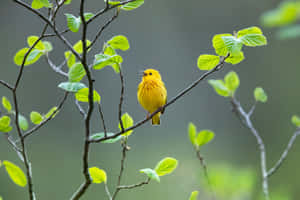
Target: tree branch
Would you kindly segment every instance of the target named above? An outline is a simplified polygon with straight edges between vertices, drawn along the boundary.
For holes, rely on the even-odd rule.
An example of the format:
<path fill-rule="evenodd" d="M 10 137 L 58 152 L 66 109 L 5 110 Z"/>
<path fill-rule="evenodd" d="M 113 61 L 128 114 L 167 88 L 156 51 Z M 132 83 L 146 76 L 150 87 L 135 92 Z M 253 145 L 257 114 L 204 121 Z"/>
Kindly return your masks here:
<path fill-rule="evenodd" d="M 254 127 L 251 120 L 250 121 L 250 117 L 244 110 L 241 106 L 239 102 L 233 97 L 231 100 L 231 102 L 233 106 L 235 112 L 241 120 L 243 124 L 247 127 L 254 136 L 259 147 L 260 153 L 261 162 L 262 182 L 262 186 L 264 195 L 266 200 L 268 200 L 270 199 L 269 195 L 268 182 L 268 176 L 266 162 L 266 155 L 265 146 L 263 141 L 260 135 L 256 129 Z"/>
<path fill-rule="evenodd" d="M 121 91 L 119 104 L 119 108 L 118 117 L 121 129 L 121 131 L 125 132 L 124 131 L 124 127 L 123 122 L 121 118 L 122 114 L 122 105 L 124 97 L 124 87 L 125 89 L 124 82 L 124 78 L 123 76 L 121 67 L 119 65 L 119 71 L 121 72 L 119 72 L 121 84 Z"/>
<path fill-rule="evenodd" d="M 111 136 L 95 140 L 96 139 L 90 140 L 90 141 L 94 143 L 99 143 L 99 142 L 114 138 L 115 138 L 127 131 L 135 129 L 139 127 L 148 121 L 156 114 L 174 103 L 183 96 L 195 87 L 208 76 L 219 70 L 223 67 L 225 60 L 225 59 L 229 57 L 229 55 L 220 58 L 220 61 L 216 67 L 211 70 L 206 72 L 190 85 L 186 88 L 180 92 L 167 103 L 163 106 L 159 108 L 149 116 L 142 120 L 138 122 L 134 125 L 130 127 Z"/>
<path fill-rule="evenodd" d="M 0 84 L 1 84 L 6 87 L 10 90 L 13 90 L 13 86 L 12 86 L 8 83 L 2 80 L 0 80 Z"/>
<path fill-rule="evenodd" d="M 295 132 L 294 133 L 290 139 L 288 144 L 284 151 L 283 152 L 281 156 L 274 166 L 267 172 L 267 176 L 269 177 L 273 175 L 282 165 L 283 162 L 285 161 L 290 149 L 291 149 L 292 146 L 295 141 L 297 136 L 300 135 L 300 129 L 298 128 L 299 129 Z"/>
<path fill-rule="evenodd" d="M 104 115 L 101 107 L 101 103 L 99 101 L 98 105 L 98 109 L 102 123 L 104 132 L 104 136 L 107 137 L 107 131 L 104 118 Z"/>
<path fill-rule="evenodd" d="M 119 186 L 117 189 L 119 190 L 126 189 L 131 189 L 142 186 L 149 183 L 150 181 L 149 177 L 147 180 L 136 184 L 130 185 Z"/>

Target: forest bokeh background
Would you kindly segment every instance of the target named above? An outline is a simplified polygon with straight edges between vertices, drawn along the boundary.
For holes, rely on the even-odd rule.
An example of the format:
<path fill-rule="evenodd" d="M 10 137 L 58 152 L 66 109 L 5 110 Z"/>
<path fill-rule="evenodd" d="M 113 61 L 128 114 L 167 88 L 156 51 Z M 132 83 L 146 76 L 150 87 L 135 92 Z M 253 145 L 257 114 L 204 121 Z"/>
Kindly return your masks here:
<path fill-rule="evenodd" d="M 234 70 L 239 74 L 241 83 L 236 95 L 247 111 L 254 102 L 253 91 L 257 85 L 264 88 L 269 98 L 267 103 L 258 105 L 253 117 L 254 124 L 265 140 L 267 151 L 267 163 L 270 168 L 280 156 L 295 128 L 290 121 L 292 114 L 300 114 L 299 99 L 299 39 L 289 40 L 277 40 L 274 36 L 274 30 L 260 25 L 260 15 L 267 10 L 274 8 L 281 1 L 239 1 L 235 0 L 187 1 L 174 0 L 172 1 L 146 0 L 143 6 L 131 12 L 123 12 L 103 34 L 101 38 L 90 53 L 92 55 L 101 51 L 103 43 L 115 35 L 121 34 L 128 37 L 131 47 L 129 51 L 119 53 L 124 57 L 123 70 L 125 78 L 125 97 L 123 111 L 129 113 L 136 122 L 145 117 L 145 112 L 138 103 L 136 97 L 136 89 L 141 78 L 139 72 L 145 68 L 152 67 L 160 71 L 171 98 L 203 73 L 197 67 L 197 59 L 200 54 L 214 53 L 211 40 L 214 34 L 225 33 L 255 25 L 260 26 L 268 40 L 268 45 L 257 48 L 244 48 L 246 59 L 236 66 L 226 65 L 224 69 L 208 78 L 222 78 L 227 71 Z M 257 199 L 261 190 L 259 152 L 254 137 L 239 121 L 233 113 L 229 100 L 217 95 L 207 81 L 203 81 L 187 95 L 168 108 L 163 116 L 161 125 L 157 127 L 147 124 L 135 130 L 135 134 L 129 137 L 129 145 L 131 149 L 128 153 L 123 184 L 131 184 L 144 180 L 144 175 L 139 173 L 139 169 L 153 167 L 162 157 L 170 156 L 179 160 L 179 166 L 173 174 L 163 177 L 160 184 L 153 182 L 144 187 L 128 191 L 122 191 L 119 195 L 119 199 L 171 199 L 178 200 L 187 199 L 191 191 L 198 189 L 203 198 L 207 192 L 201 183 L 205 181 L 203 173 L 187 135 L 187 124 L 191 121 L 197 125 L 198 129 L 212 129 L 216 135 L 214 140 L 201 151 L 207 163 L 210 174 L 214 174 L 213 168 L 224 165 L 239 170 L 252 170 L 257 176 L 251 199 Z M 33 179 L 38 199 L 48 200 L 53 199 L 68 199 L 84 180 L 81 171 L 84 124 L 71 96 L 56 118 L 32 136 L 27 143 L 28 153 L 32 163 Z M 13 83 L 16 79 L 19 67 L 13 63 L 13 57 L 18 50 L 26 46 L 27 35 L 40 35 L 42 24 L 40 19 L 11 1 L 2 1 L 0 8 L 0 56 L 1 64 L 0 79 Z M 26 68 L 18 92 L 21 113 L 28 118 L 31 111 L 46 112 L 61 99 L 64 92 L 56 86 L 65 79 L 51 70 L 44 57 L 38 62 Z M 110 67 L 94 72 L 96 88 L 100 92 L 106 122 L 111 132 L 118 131 L 118 106 L 120 91 L 120 80 Z M 300 195 L 299 184 L 300 174 L 297 173 L 299 162 L 300 140 L 296 142 L 282 168 L 270 178 L 270 193 L 275 193 L 280 190 L 296 199 Z M 120 166 L 121 150 L 120 143 L 114 144 L 93 144 L 91 150 L 90 165 L 102 168 L 108 173 L 108 184 L 111 188 L 116 182 Z M 6 200 L 27 199 L 27 190 L 16 186 L 9 179 L 4 169 L 0 169 L 0 194 Z M 23 167 L 16 154 L 6 140 L 4 135 L 0 135 L 0 160 L 9 160 Z M 49 55 L 59 65 L 64 59 L 63 53 L 66 49 L 57 39 L 51 38 L 55 49 Z M 92 185 L 83 199 L 106 199 L 103 185 Z M 114 13 L 110 12 L 91 24 L 88 36 L 92 38 L 98 29 Z M 94 12 L 104 7 L 104 3 L 99 0 L 88 0 L 87 11 Z M 71 5 L 65 6 L 64 13 L 78 14 L 79 1 L 73 0 Z M 98 113 L 94 111 L 92 132 L 101 132 L 102 128 Z M 57 22 L 59 29 L 63 30 L 66 25 L 66 19 L 61 13 Z M 65 35 L 74 43 L 80 39 L 79 34 L 69 33 Z M 9 91 L 1 86 L 0 94 L 12 100 Z M 233 170 L 231 174 L 233 180 L 238 173 Z M 227 184 L 231 185 L 230 178 Z"/>

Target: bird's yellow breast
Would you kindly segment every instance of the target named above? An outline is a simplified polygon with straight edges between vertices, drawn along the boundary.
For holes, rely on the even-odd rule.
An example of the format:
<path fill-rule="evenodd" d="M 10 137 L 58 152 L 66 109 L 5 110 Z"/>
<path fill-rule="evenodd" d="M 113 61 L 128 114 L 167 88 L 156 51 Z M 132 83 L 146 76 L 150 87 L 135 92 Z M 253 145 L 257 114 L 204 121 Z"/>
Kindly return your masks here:
<path fill-rule="evenodd" d="M 139 84 L 138 89 L 137 97 L 139 102 L 144 109 L 151 113 L 153 112 L 166 103 L 167 97 L 167 92 L 163 82 L 160 80 L 155 79 L 153 80 L 144 80 Z"/>

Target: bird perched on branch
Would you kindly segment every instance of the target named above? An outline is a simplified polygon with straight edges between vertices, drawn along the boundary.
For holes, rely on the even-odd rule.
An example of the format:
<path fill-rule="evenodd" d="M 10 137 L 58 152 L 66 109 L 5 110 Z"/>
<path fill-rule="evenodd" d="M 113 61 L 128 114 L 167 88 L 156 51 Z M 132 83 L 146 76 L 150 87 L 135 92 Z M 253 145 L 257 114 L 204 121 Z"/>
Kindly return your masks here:
<path fill-rule="evenodd" d="M 137 96 L 139 102 L 144 109 L 149 112 L 147 115 L 152 113 L 154 112 L 159 108 L 165 105 L 167 100 L 167 91 L 165 87 L 164 82 L 162 81 L 160 73 L 156 70 L 152 69 L 146 69 L 143 73 L 142 81 L 141 82 L 138 87 Z M 162 112 L 159 112 L 152 117 L 152 124 L 155 125 L 159 125 L 160 123 L 160 115 L 163 114 L 164 110 L 160 111 Z"/>

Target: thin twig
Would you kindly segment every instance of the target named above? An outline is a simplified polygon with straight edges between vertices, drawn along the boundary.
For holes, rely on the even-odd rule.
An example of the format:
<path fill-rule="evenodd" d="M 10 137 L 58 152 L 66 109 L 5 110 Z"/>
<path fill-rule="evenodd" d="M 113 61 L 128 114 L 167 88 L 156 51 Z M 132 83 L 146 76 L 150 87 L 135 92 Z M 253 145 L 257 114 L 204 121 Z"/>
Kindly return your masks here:
<path fill-rule="evenodd" d="M 290 149 L 291 149 L 292 146 L 295 141 L 297 136 L 300 135 L 300 130 L 298 129 L 292 136 L 289 141 L 289 142 L 287 146 L 283 152 L 281 156 L 274 166 L 267 172 L 267 176 L 269 177 L 273 175 L 282 165 L 282 164 L 285 160 L 286 159 Z"/>
<path fill-rule="evenodd" d="M 2 80 L 0 80 L 0 84 L 1 84 L 11 90 L 13 90 L 13 86 L 12 86 L 8 83 Z"/>
<path fill-rule="evenodd" d="M 91 23 L 93 21 L 98 17 L 108 11 L 114 8 L 127 4 L 127 3 L 135 1 L 136 0 L 128 0 L 123 2 L 122 2 L 118 4 L 114 5 L 110 7 L 106 7 L 98 12 L 91 18 L 87 21 L 87 24 Z"/>
<path fill-rule="evenodd" d="M 120 186 L 117 188 L 118 190 L 127 189 L 131 189 L 142 186 L 149 183 L 150 181 L 149 177 L 147 180 L 136 184 L 130 185 L 126 185 Z"/>
<path fill-rule="evenodd" d="M 68 77 L 68 74 L 66 72 L 62 71 L 60 66 L 61 66 L 63 65 L 58 66 L 55 65 L 50 59 L 48 53 L 46 53 L 46 60 L 50 67 L 57 73 L 66 77 Z M 63 64 L 66 62 L 64 60 Z"/>
<path fill-rule="evenodd" d="M 124 78 L 123 76 L 121 67 L 119 65 L 119 72 L 121 84 L 121 91 L 119 104 L 119 108 L 118 117 L 121 129 L 121 131 L 125 132 L 124 131 L 124 127 L 123 122 L 121 118 L 122 114 L 122 105 L 124 97 L 124 89 L 125 87 L 124 82 Z"/>
<path fill-rule="evenodd" d="M 124 170 L 125 166 L 123 165 L 125 165 L 126 153 L 129 149 L 129 147 L 127 145 L 127 138 L 125 138 L 122 144 L 122 154 L 121 163 L 120 172 L 118 177 L 117 186 L 115 191 L 112 197 L 112 200 L 114 200 L 115 199 L 117 195 L 120 190 L 117 188 L 120 186 L 122 177 Z"/>
<path fill-rule="evenodd" d="M 263 140 L 258 132 L 254 127 L 251 120 L 250 121 L 250 117 L 244 110 L 241 106 L 239 102 L 233 97 L 231 100 L 231 102 L 235 111 L 236 114 L 238 115 L 242 122 L 250 131 L 255 137 L 258 145 L 259 146 L 261 162 L 262 182 L 262 186 L 264 195 L 266 200 L 268 200 L 270 199 L 269 195 L 268 182 L 268 176 L 266 162 L 266 155 L 265 146 Z"/>
<path fill-rule="evenodd" d="M 105 184 L 105 189 L 106 193 L 109 198 L 109 200 L 112 200 L 112 197 L 110 193 L 109 189 L 106 183 Z"/>
<path fill-rule="evenodd" d="M 215 195 L 212 184 L 209 177 L 207 167 L 203 157 L 201 156 L 200 151 L 199 149 L 196 149 L 196 153 L 197 157 L 199 160 L 204 172 L 204 175 L 207 180 L 207 182 L 212 194 L 213 194 L 214 199 L 215 199 Z"/>
<path fill-rule="evenodd" d="M 58 35 L 56 34 L 46 34 L 45 33 L 44 38 L 50 37 L 54 37 Z M 58 33 L 61 35 L 62 35 L 69 32 L 70 30 L 71 29 L 67 29 Z"/>
<path fill-rule="evenodd" d="M 78 101 L 79 100 L 75 100 L 75 103 L 81 115 L 85 118 L 86 117 L 86 113 L 85 112 Z"/>
<path fill-rule="evenodd" d="M 108 137 L 95 140 L 91 140 L 91 142 L 96 143 L 98 143 L 102 141 L 110 139 L 115 138 L 127 131 L 135 129 L 139 127 L 148 121 L 156 114 L 164 109 L 169 106 L 176 102 L 176 101 L 187 93 L 195 87 L 208 76 L 213 73 L 219 70 L 223 67 L 225 60 L 225 59 L 229 57 L 229 55 L 226 56 L 221 58 L 220 61 L 216 67 L 209 71 L 208 71 L 201 76 L 195 81 L 187 87 L 180 92 L 167 103 L 163 106 L 159 108 L 149 116 L 142 120 L 138 122 L 132 126 L 111 136 L 108 136 Z"/>
<path fill-rule="evenodd" d="M 47 123 L 49 121 L 54 118 L 55 115 L 60 111 L 66 100 L 69 93 L 70 92 L 65 92 L 65 94 L 63 98 L 58 105 L 56 110 L 47 118 L 42 121 L 41 123 L 29 130 L 25 133 L 23 135 L 24 139 L 25 138 L 31 135 L 32 134 Z"/>
<path fill-rule="evenodd" d="M 98 109 L 102 123 L 104 132 L 104 136 L 107 137 L 107 131 L 104 118 L 104 115 L 101 107 L 101 103 L 99 101 L 98 105 Z"/>
<path fill-rule="evenodd" d="M 119 11 L 118 7 L 116 10 L 115 16 L 114 14 L 111 19 L 108 21 L 107 21 L 105 25 L 101 27 L 95 37 L 92 41 L 90 45 L 89 44 L 88 49 L 92 47 L 100 36 L 101 36 L 102 32 L 118 17 Z"/>

